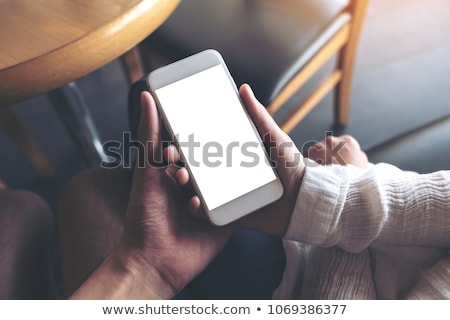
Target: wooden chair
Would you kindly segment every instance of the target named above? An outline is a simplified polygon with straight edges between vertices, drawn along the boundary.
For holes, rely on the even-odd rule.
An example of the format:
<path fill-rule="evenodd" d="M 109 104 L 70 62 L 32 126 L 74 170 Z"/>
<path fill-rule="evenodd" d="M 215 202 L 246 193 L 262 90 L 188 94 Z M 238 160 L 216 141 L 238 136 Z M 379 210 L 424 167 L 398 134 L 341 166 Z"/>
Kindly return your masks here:
<path fill-rule="evenodd" d="M 295 110 L 289 111 L 285 117 L 279 121 L 283 130 L 288 133 L 313 109 L 329 91 L 335 88 L 335 120 L 337 125 L 345 125 L 349 120 L 350 97 L 354 64 L 358 40 L 369 0 L 232 0 L 222 1 L 200 0 L 184 0 L 165 23 L 141 44 L 141 52 L 148 72 L 152 69 L 208 48 L 216 49 L 223 55 L 237 84 L 245 82 L 250 84 L 259 100 L 267 107 L 272 116 L 279 111 L 293 95 L 333 57 L 337 57 L 335 68 L 320 83 Z"/>

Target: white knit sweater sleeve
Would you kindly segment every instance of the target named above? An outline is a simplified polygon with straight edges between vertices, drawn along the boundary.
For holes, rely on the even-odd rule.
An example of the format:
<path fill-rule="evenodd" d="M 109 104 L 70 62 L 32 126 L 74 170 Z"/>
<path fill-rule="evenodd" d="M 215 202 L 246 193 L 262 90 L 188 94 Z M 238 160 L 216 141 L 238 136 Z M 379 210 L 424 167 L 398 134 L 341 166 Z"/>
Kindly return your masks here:
<path fill-rule="evenodd" d="M 287 257 L 287 267 L 280 286 L 274 295 L 275 299 L 303 298 L 324 299 L 375 299 L 375 289 L 380 283 L 371 276 L 371 263 L 366 248 L 383 247 L 430 247 L 444 249 L 450 247 L 450 171 L 443 171 L 425 175 L 402 171 L 392 165 L 378 164 L 364 170 L 351 166 L 320 166 L 311 161 L 307 167 L 284 243 Z M 431 268 L 424 271 L 419 281 L 405 298 L 414 299 L 450 299 L 450 257 L 441 261 Z"/>
<path fill-rule="evenodd" d="M 402 171 L 395 167 L 387 164 L 376 164 L 365 170 L 350 166 L 318 166 L 311 162 L 307 167 L 288 230 L 285 239 L 327 247 L 338 246 L 347 251 L 360 252 L 375 242 L 392 245 L 450 247 L 450 171 L 442 171 L 429 174 L 420 174 Z"/>

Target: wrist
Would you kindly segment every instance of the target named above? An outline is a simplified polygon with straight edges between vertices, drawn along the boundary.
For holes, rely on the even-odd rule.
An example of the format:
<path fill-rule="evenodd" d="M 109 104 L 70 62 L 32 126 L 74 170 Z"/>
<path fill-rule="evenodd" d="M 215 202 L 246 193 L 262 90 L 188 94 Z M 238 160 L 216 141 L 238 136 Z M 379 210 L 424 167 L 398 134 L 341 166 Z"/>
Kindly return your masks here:
<path fill-rule="evenodd" d="M 130 249 L 122 240 L 111 255 L 111 258 L 117 269 L 120 269 L 129 279 L 129 285 L 133 292 L 147 299 L 170 299 L 177 293 L 176 289 L 160 270 L 153 265 L 149 263 L 142 253 L 137 249 Z"/>
<path fill-rule="evenodd" d="M 149 266 L 145 268 L 141 264 L 136 262 L 140 259 L 133 258 L 134 254 L 130 251 L 123 248 L 119 245 L 110 256 L 107 257 L 103 262 L 95 271 L 80 287 L 70 298 L 87 300 L 91 299 L 100 300 L 109 299 L 120 300 L 131 299 L 135 300 L 140 299 L 170 299 L 176 292 L 170 285 L 161 275 L 156 268 Z"/>

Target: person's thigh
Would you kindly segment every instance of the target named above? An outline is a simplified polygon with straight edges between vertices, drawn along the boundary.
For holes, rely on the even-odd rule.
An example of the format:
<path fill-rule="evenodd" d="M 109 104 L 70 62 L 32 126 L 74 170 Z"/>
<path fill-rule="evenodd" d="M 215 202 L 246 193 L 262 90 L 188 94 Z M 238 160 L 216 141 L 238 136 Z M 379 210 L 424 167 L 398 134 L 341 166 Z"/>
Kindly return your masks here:
<path fill-rule="evenodd" d="M 131 170 L 127 170 L 118 168 L 114 169 L 97 168 L 85 171 L 72 178 L 62 191 L 58 211 L 58 221 L 62 285 L 64 296 L 69 297 L 102 262 L 111 252 L 121 237 L 123 225 L 123 218 L 126 212 L 129 193 L 131 186 Z"/>
<path fill-rule="evenodd" d="M 0 299 L 44 299 L 53 298 L 52 271 L 50 256 L 51 240 L 54 230 L 51 210 L 43 200 L 35 194 L 28 191 L 10 190 L 0 190 Z"/>

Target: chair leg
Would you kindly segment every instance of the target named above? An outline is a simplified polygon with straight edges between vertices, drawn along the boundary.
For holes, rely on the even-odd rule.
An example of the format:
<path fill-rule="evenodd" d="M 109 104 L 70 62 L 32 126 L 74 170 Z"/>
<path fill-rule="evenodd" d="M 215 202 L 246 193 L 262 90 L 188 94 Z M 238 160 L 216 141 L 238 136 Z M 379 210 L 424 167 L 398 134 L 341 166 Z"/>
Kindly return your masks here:
<path fill-rule="evenodd" d="M 53 169 L 48 159 L 39 147 L 33 137 L 29 133 L 21 121 L 14 112 L 11 107 L 0 108 L 0 122 L 6 131 L 20 148 L 40 176 L 44 178 L 52 177 L 53 173 Z M 2 185 L 1 180 L 0 185 Z"/>
<path fill-rule="evenodd" d="M 141 55 L 143 64 L 146 71 L 149 72 L 166 65 L 172 62 L 162 55 L 148 46 L 142 45 L 140 48 Z"/>
<path fill-rule="evenodd" d="M 105 155 L 100 138 L 86 103 L 76 84 L 72 82 L 62 87 L 47 93 L 55 109 L 64 123 L 68 131 L 80 152 L 86 166 L 91 167 L 96 167 L 103 161 L 108 161 L 108 157 Z"/>
<path fill-rule="evenodd" d="M 350 103 L 352 83 L 354 68 L 354 64 L 360 35 L 364 19 L 368 4 L 368 0 L 352 0 L 349 6 L 349 10 L 352 16 L 350 37 L 348 42 L 342 49 L 338 59 L 338 69 L 342 70 L 342 78 L 340 82 L 336 87 L 335 96 L 335 122 L 337 125 L 344 126 L 348 123 L 350 110 Z"/>
<path fill-rule="evenodd" d="M 139 46 L 136 46 L 121 56 L 120 59 L 123 68 L 129 84 L 131 84 L 141 79 L 145 74 L 145 69 L 141 57 Z"/>

